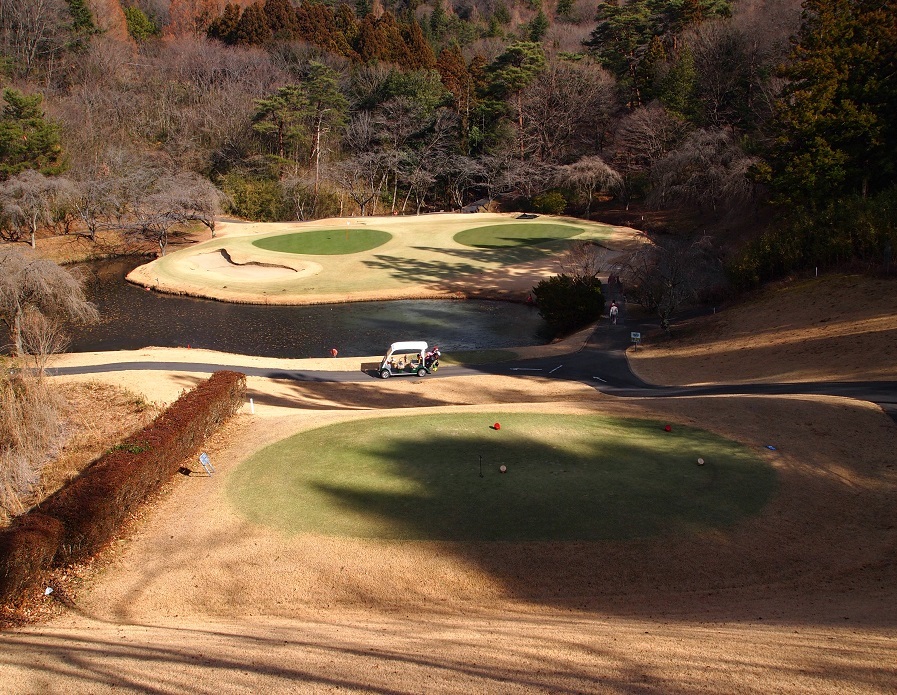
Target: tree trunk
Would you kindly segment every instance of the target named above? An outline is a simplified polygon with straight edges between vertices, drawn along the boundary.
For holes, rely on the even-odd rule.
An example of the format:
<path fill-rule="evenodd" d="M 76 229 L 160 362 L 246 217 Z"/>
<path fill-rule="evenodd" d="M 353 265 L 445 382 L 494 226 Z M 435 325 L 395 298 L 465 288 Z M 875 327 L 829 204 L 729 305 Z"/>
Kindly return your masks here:
<path fill-rule="evenodd" d="M 21 321 L 22 311 L 17 309 L 13 319 L 11 335 L 13 351 L 13 357 L 21 357 L 23 353 L 23 348 L 21 330 Z"/>

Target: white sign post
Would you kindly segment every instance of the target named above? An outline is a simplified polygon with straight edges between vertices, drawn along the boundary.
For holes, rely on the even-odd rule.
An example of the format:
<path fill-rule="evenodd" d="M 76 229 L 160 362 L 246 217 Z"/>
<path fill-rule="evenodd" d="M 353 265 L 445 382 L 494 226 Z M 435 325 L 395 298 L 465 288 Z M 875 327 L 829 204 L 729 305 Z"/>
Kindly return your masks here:
<path fill-rule="evenodd" d="M 641 336 L 640 332 L 631 332 L 631 341 L 637 350 L 637 348 L 641 340 Z"/>
<path fill-rule="evenodd" d="M 212 476 L 215 471 L 211 463 L 208 453 L 202 452 L 199 457 L 199 461 L 209 476 Z"/>

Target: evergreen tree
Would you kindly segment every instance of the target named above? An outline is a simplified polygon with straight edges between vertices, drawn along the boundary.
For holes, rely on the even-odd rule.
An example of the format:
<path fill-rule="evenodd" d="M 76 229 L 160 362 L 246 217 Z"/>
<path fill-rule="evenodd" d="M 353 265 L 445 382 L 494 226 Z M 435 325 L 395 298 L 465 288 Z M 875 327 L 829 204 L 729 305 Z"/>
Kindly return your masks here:
<path fill-rule="evenodd" d="M 640 65 L 652 40 L 658 37 L 668 46 L 674 45 L 676 35 L 692 24 L 705 19 L 728 16 L 732 10 L 730 0 L 632 0 L 618 4 L 604 1 L 599 5 L 596 17 L 598 24 L 585 44 L 600 63 L 614 73 L 623 88 L 629 91 L 627 100 L 633 107 L 646 101 L 639 88 L 645 84 L 639 80 Z"/>
<path fill-rule="evenodd" d="M 3 94 L 4 106 L 0 120 L 0 180 L 4 180 L 27 169 L 35 169 L 46 175 L 58 174 L 66 167 L 60 140 L 59 126 L 46 120 L 41 106 L 43 98 L 40 94 L 28 96 L 14 89 L 4 89 Z"/>
<path fill-rule="evenodd" d="M 85 0 L 67 0 L 70 14 L 72 18 L 71 28 L 73 33 L 78 37 L 81 38 L 97 33 L 98 30 L 94 22 L 93 16 Z"/>
<path fill-rule="evenodd" d="M 533 42 L 517 42 L 510 45 L 503 54 L 498 57 L 490 67 L 491 87 L 498 96 L 512 97 L 517 108 L 518 136 L 521 160 L 524 156 L 522 92 L 546 67 L 546 59 L 540 44 Z"/>
<path fill-rule="evenodd" d="M 325 141 L 328 134 L 339 129 L 345 124 L 348 107 L 348 102 L 339 87 L 337 73 L 332 69 L 318 62 L 312 62 L 309 66 L 309 72 L 303 84 L 308 104 L 311 121 L 312 154 L 315 170 L 313 207 L 316 207 L 319 193 L 320 167 L 324 150 Z"/>
<path fill-rule="evenodd" d="M 159 29 L 153 21 L 138 7 L 133 6 L 123 8 L 127 24 L 127 29 L 130 36 L 137 42 L 142 42 L 159 33 Z"/>
<path fill-rule="evenodd" d="M 778 106 L 777 139 L 771 158 L 773 184 L 782 201 L 806 200 L 817 201 L 852 193 L 861 195 L 892 187 L 897 173 L 897 39 L 897 0 L 806 0 L 802 25 L 783 75 L 789 80 Z"/>
<path fill-rule="evenodd" d="M 660 85 L 658 96 L 670 112 L 687 120 L 692 119 L 696 116 L 698 109 L 695 100 L 697 73 L 695 66 L 694 57 L 687 45 L 681 45 L 677 55 Z"/>
<path fill-rule="evenodd" d="M 407 49 L 406 59 L 400 64 L 410 69 L 431 69 L 436 67 L 436 59 L 432 49 L 424 37 L 423 32 L 416 19 L 412 16 L 408 24 L 404 25 L 403 35 Z"/>
<path fill-rule="evenodd" d="M 235 43 L 245 45 L 263 45 L 271 40 L 272 34 L 268 24 L 267 17 L 261 4 L 257 3 L 246 8 L 243 12 L 236 27 L 234 34 Z"/>
<path fill-rule="evenodd" d="M 548 19 L 541 7 L 538 13 L 529 24 L 528 31 L 530 41 L 535 42 L 541 42 L 547 32 L 549 25 Z"/>
<path fill-rule="evenodd" d="M 298 25 L 296 12 L 290 0 L 265 0 L 263 8 L 268 28 L 272 37 L 276 40 L 288 41 L 293 39 L 297 36 Z"/>
<path fill-rule="evenodd" d="M 307 135 L 306 120 L 311 110 L 306 90 L 300 85 L 293 84 L 282 87 L 274 94 L 267 98 L 256 101 L 256 111 L 253 117 L 253 130 L 266 136 L 272 142 L 277 155 L 282 159 L 295 158 L 298 154 Z"/>
<path fill-rule="evenodd" d="M 574 0 L 558 0 L 556 8 L 556 16 L 560 18 L 567 19 L 571 18 L 574 5 Z"/>
<path fill-rule="evenodd" d="M 352 58 L 358 58 L 351 46 L 351 42 L 357 32 L 354 17 L 347 5 L 340 5 L 336 13 L 326 5 L 305 3 L 297 11 L 297 30 L 296 37 L 307 41 L 327 51 Z"/>
<path fill-rule="evenodd" d="M 216 39 L 228 44 L 232 44 L 236 43 L 236 34 L 241 18 L 241 10 L 239 5 L 228 2 L 225 6 L 221 15 L 210 24 L 206 34 L 211 38 Z"/>

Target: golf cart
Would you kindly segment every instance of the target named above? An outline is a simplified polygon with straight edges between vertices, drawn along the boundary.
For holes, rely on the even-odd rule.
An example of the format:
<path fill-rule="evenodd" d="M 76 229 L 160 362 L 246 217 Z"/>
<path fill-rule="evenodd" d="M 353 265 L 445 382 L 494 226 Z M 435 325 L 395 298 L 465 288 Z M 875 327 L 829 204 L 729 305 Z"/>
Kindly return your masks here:
<path fill-rule="evenodd" d="M 429 352 L 427 343 L 422 341 L 393 342 L 379 365 L 379 374 L 384 379 L 394 376 L 401 376 L 416 375 L 421 377 L 436 371 L 438 368 L 440 353 L 438 346 L 434 346 L 433 350 Z"/>

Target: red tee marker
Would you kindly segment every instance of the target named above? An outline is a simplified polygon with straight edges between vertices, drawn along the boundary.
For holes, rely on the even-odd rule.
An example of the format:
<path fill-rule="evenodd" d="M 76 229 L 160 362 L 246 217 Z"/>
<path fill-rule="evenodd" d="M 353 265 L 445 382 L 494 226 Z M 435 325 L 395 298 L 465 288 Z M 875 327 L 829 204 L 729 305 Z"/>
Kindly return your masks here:
<path fill-rule="evenodd" d="M 667 432 L 671 432 L 671 425 L 667 424 L 664 428 L 665 431 Z"/>
<path fill-rule="evenodd" d="M 496 422 L 495 424 L 494 422 L 493 428 L 496 430 L 500 430 L 501 428 L 501 427 L 500 423 Z"/>

